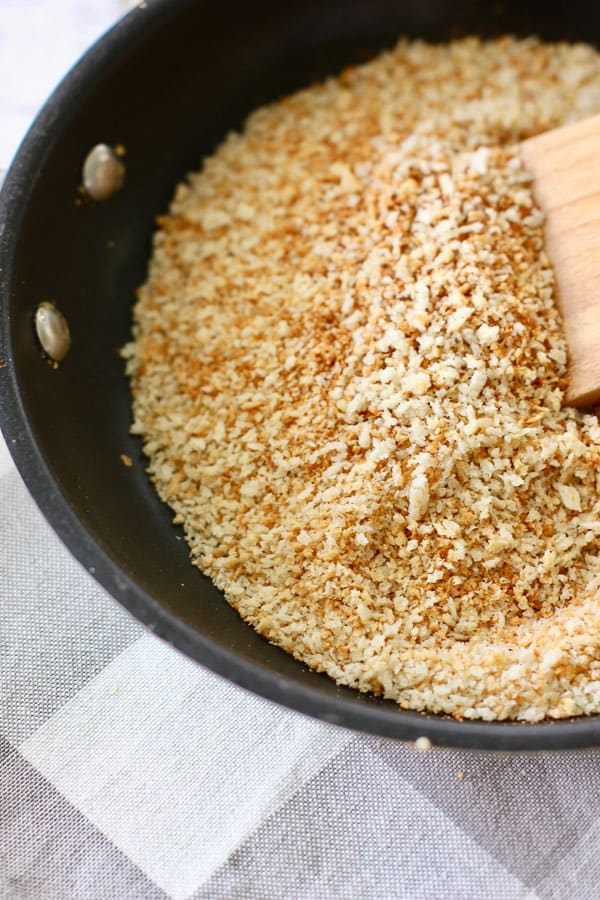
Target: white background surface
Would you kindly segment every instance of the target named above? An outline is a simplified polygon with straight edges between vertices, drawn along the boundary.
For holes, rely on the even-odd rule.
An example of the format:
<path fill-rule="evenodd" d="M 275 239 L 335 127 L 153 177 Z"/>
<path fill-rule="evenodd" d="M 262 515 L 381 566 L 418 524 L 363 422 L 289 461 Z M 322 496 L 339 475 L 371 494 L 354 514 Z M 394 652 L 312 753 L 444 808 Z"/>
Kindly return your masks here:
<path fill-rule="evenodd" d="M 127 0 L 0 0 L 0 170 L 7 167 L 34 115 L 57 83 L 90 44 L 122 15 L 136 4 Z"/>

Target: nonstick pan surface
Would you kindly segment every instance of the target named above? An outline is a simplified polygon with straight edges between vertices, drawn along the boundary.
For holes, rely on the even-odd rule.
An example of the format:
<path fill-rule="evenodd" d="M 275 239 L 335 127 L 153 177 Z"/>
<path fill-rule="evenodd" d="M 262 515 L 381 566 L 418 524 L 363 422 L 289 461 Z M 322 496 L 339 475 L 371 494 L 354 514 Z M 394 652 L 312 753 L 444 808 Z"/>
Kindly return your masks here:
<path fill-rule="evenodd" d="M 155 216 L 166 209 L 174 187 L 254 107 L 391 46 L 401 34 L 440 41 L 463 33 L 539 35 L 548 39 L 600 41 L 600 12 L 596 4 L 532 2 L 479 3 L 425 0 L 308 0 L 210 3 L 199 0 L 153 0 L 135 10 L 90 50 L 51 97 L 30 130 L 7 177 L 0 201 L 0 416 L 5 437 L 19 469 L 40 508 L 73 554 L 133 615 L 192 658 L 254 692 L 321 719 L 378 734 L 409 740 L 425 734 L 436 744 L 487 749 L 553 749 L 600 745 L 600 717 L 539 724 L 463 722 L 402 711 L 393 703 L 361 695 L 311 671 L 254 632 L 189 561 L 186 543 L 147 479 L 139 440 L 130 435 L 129 391 L 118 350 L 129 337 L 134 290 L 144 278 Z M 76 202 L 83 157 L 98 141 L 125 146 L 127 171 L 125 187 L 107 203 Z M 38 303 L 52 300 L 66 315 L 72 335 L 72 350 L 56 370 L 41 357 L 31 321 Z M 131 456 L 133 467 L 124 467 L 120 454 Z"/>

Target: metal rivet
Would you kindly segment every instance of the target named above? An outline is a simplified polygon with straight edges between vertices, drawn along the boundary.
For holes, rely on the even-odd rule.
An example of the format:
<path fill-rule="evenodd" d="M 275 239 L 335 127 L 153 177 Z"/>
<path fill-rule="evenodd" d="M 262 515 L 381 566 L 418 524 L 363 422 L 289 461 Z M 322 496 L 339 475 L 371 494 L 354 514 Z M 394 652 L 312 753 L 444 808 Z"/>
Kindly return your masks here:
<path fill-rule="evenodd" d="M 83 188 L 94 200 L 105 200 L 109 198 L 120 189 L 124 181 L 125 167 L 114 149 L 106 144 L 101 143 L 92 148 L 86 157 L 83 165 L 82 174 Z"/>
<path fill-rule="evenodd" d="M 71 343 L 69 328 L 66 320 L 62 313 L 51 303 L 42 301 L 35 312 L 35 328 L 40 343 L 47 356 L 54 361 L 59 362 L 64 359 L 69 350 Z"/>

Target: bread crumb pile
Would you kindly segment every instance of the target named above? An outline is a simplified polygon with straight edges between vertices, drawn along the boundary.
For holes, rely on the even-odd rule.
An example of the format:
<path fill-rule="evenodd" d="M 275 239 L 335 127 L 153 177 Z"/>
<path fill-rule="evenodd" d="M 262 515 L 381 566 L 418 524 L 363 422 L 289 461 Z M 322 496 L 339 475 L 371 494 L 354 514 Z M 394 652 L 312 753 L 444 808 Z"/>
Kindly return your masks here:
<path fill-rule="evenodd" d="M 441 46 L 404 42 L 373 61 L 256 111 L 176 193 L 170 212 L 160 220 L 147 281 L 139 291 L 132 342 L 125 350 L 133 389 L 134 432 L 142 435 L 155 487 L 185 528 L 193 560 L 223 590 L 230 603 L 264 636 L 341 683 L 393 699 L 403 707 L 469 718 L 538 720 L 600 711 L 600 428 L 596 416 L 562 408 L 567 354 L 554 298 L 552 269 L 543 248 L 543 222 L 515 144 L 531 135 L 600 111 L 600 55 L 590 47 L 507 38 L 487 43 L 472 38 Z"/>

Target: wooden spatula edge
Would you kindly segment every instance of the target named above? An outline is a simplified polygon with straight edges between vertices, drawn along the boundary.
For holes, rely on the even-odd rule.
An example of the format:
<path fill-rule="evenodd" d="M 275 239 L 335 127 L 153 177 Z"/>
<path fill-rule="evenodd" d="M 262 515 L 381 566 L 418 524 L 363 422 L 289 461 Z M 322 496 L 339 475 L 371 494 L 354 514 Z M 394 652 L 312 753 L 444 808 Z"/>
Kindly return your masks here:
<path fill-rule="evenodd" d="M 523 160 L 534 176 L 534 196 L 545 217 L 545 238 L 547 251 L 555 273 L 557 298 L 568 348 L 568 385 L 563 405 L 587 407 L 600 403 L 600 115 L 589 119 L 548 132 L 523 142 L 521 148 Z"/>

